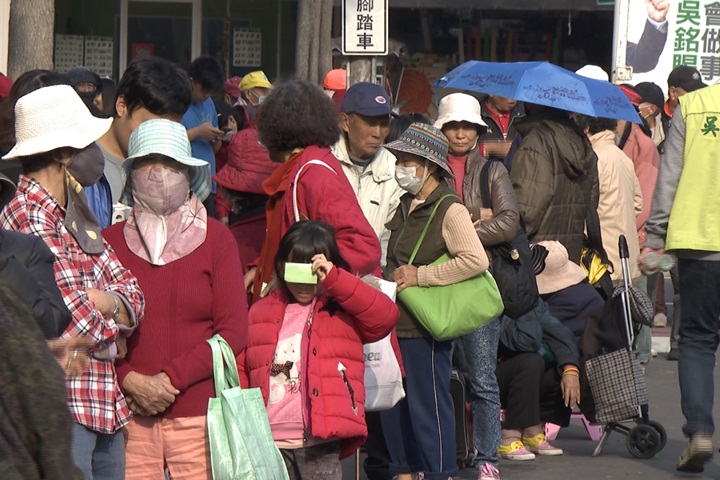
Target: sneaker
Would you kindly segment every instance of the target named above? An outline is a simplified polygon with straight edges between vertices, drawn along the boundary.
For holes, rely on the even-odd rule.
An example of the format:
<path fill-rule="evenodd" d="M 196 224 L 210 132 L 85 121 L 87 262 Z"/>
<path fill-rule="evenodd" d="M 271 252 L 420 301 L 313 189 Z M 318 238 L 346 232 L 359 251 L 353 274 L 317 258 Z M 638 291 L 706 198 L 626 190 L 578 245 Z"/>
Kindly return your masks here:
<path fill-rule="evenodd" d="M 518 441 L 514 441 L 509 445 L 500 445 L 497 452 L 499 457 L 507 460 L 526 461 L 535 460 L 535 455 L 524 447 L 522 442 Z"/>
<path fill-rule="evenodd" d="M 667 326 L 667 318 L 666 314 L 660 313 L 659 313 L 654 316 L 652 327 L 659 328 L 663 328 Z"/>
<path fill-rule="evenodd" d="M 713 456 L 713 449 L 712 436 L 707 434 L 695 434 L 689 441 L 679 458 L 676 467 L 677 471 L 692 473 L 701 473 L 704 469 L 704 464 L 711 460 Z"/>
<path fill-rule="evenodd" d="M 491 463 L 485 462 L 479 468 L 479 473 L 478 480 L 500 480 L 499 470 L 493 465 Z"/>
<path fill-rule="evenodd" d="M 544 433 L 540 433 L 533 437 L 523 437 L 522 440 L 523 445 L 530 451 L 537 455 L 554 456 L 563 455 L 563 450 L 549 444 Z"/>
<path fill-rule="evenodd" d="M 678 361 L 679 357 L 679 352 L 677 347 L 671 347 L 671 348 L 668 353 L 666 359 L 670 361 Z"/>

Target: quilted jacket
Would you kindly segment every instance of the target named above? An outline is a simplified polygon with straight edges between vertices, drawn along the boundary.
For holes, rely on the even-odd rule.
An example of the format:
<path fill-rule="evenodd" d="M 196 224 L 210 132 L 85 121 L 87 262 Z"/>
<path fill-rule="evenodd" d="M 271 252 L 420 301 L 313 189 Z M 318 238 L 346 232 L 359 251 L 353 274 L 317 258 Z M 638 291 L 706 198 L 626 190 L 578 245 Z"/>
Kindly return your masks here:
<path fill-rule="evenodd" d="M 350 455 L 363 443 L 367 434 L 364 407 L 365 398 L 364 377 L 365 370 L 363 344 L 379 340 L 386 336 L 394 326 L 399 315 L 397 306 L 389 297 L 361 279 L 335 266 L 322 283 L 324 290 L 315 304 L 307 342 L 303 342 L 303 358 L 306 374 L 303 387 L 306 394 L 305 429 L 306 435 L 325 439 L 332 438 L 343 440 L 342 458 Z M 266 404 L 268 400 L 270 371 L 288 299 L 279 288 L 266 297 L 254 304 L 249 312 L 247 349 L 238 359 L 242 387 L 260 387 Z M 346 382 L 339 370 L 340 363 L 345 367 Z"/>
<path fill-rule="evenodd" d="M 533 243 L 544 240 L 557 240 L 566 247 L 571 261 L 579 264 L 587 215 L 591 208 L 597 210 L 599 193 L 597 158 L 588 139 L 581 133 L 564 112 L 552 111 L 531 115 L 515 124 L 523 139 L 512 160 L 511 180 L 529 241 Z"/>

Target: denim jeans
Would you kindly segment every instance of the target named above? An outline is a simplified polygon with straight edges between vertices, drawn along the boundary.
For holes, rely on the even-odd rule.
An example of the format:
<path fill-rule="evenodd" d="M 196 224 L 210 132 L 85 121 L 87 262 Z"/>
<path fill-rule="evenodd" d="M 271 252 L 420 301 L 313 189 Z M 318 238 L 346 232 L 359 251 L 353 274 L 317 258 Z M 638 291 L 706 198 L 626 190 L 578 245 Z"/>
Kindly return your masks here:
<path fill-rule="evenodd" d="M 684 434 L 690 437 L 697 433 L 714 434 L 714 423 L 712 414 L 714 398 L 714 371 L 716 351 L 719 343 L 718 326 L 718 319 L 720 315 L 720 261 L 707 261 L 687 259 L 679 259 L 680 295 L 683 301 L 679 334 L 679 380 L 681 395 L 681 407 L 686 420 L 683 430 Z"/>
<path fill-rule="evenodd" d="M 496 319 L 477 330 L 461 337 L 456 341 L 456 345 L 461 354 L 457 356 L 463 359 L 458 366 L 466 379 L 473 416 L 473 439 L 477 454 L 472 463 L 477 466 L 487 462 L 498 465 L 497 450 L 501 442 L 500 427 L 500 393 L 495 372 L 497 364 L 497 353 L 500 330 L 500 320 Z"/>
<path fill-rule="evenodd" d="M 104 434 L 92 431 L 79 424 L 74 424 L 72 430 L 72 452 L 73 460 L 77 468 L 81 470 L 84 480 L 125 480 L 125 454 L 124 439 L 122 431 L 117 431 L 113 434 Z"/>

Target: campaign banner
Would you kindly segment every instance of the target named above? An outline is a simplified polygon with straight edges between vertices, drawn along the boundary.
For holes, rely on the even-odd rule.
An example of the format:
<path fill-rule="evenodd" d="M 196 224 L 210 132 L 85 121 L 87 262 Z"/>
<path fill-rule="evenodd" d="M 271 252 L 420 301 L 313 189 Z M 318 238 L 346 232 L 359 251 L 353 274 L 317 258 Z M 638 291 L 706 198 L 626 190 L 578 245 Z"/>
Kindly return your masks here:
<path fill-rule="evenodd" d="M 660 86 L 667 95 L 667 78 L 674 67 L 681 65 L 691 66 L 697 69 L 704 83 L 710 85 L 720 80 L 720 0 L 634 0 L 630 2 L 628 31 L 627 64 L 633 67 L 632 84 L 648 81 L 653 82 Z"/>

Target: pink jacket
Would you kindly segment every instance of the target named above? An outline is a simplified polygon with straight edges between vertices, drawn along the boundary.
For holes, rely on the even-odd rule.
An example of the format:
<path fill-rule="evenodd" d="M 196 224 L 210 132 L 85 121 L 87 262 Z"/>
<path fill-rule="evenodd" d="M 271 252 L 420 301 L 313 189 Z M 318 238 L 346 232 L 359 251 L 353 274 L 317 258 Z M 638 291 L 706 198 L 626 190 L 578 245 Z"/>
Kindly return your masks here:
<path fill-rule="evenodd" d="M 341 459 L 351 454 L 364 442 L 367 432 L 365 418 L 364 357 L 363 344 L 380 340 L 392 330 L 399 316 L 397 305 L 388 297 L 356 276 L 335 266 L 322 284 L 325 290 L 316 303 L 308 341 L 303 343 L 303 357 L 305 361 L 303 389 L 306 393 L 305 428 L 309 435 L 325 439 L 334 438 L 343 440 Z M 267 297 L 255 303 L 249 311 L 247 348 L 239 358 L 238 364 L 242 387 L 259 387 L 267 404 L 269 393 L 269 375 L 288 298 L 277 288 Z M 344 379 L 338 368 L 340 363 L 346 367 Z"/>
<path fill-rule="evenodd" d="M 633 123 L 630 134 L 623 148 L 624 152 L 633 162 L 636 175 L 640 184 L 643 200 L 643 206 L 642 213 L 636 217 L 636 224 L 640 246 L 640 248 L 643 248 L 646 236 L 645 228 L 645 224 L 649 217 L 652 199 L 657 179 L 660 159 L 658 151 L 652 139 L 643 132 L 639 125 Z"/>

